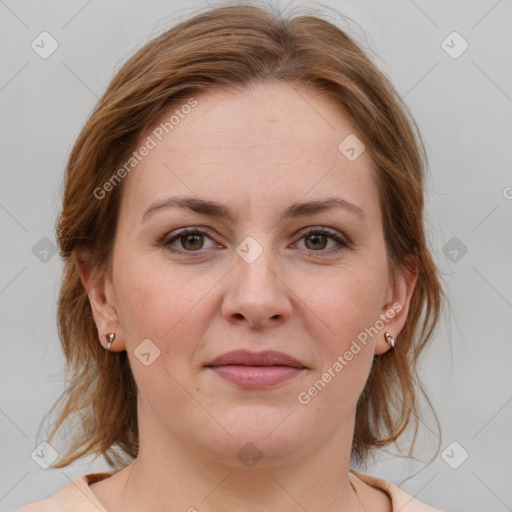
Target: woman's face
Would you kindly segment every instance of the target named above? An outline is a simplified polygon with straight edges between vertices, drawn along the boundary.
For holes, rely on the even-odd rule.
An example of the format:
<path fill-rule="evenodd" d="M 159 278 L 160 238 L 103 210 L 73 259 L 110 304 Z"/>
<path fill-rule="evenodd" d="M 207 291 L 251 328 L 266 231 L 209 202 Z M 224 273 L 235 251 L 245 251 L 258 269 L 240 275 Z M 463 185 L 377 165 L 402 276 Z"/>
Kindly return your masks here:
<path fill-rule="evenodd" d="M 186 446 L 202 456 L 222 460 L 246 454 L 269 461 L 274 457 L 300 457 L 326 446 L 350 446 L 357 400 L 364 386 L 375 354 L 390 349 L 383 336 L 385 330 L 396 336 L 404 325 L 412 286 L 410 277 L 390 282 L 378 195 L 369 156 L 352 137 L 339 146 L 355 130 L 334 104 L 314 90 L 293 87 L 284 83 L 265 83 L 245 92 L 219 91 L 193 97 L 190 108 L 176 107 L 162 115 L 161 122 L 174 121 L 153 128 L 140 139 L 140 161 L 125 179 L 111 268 L 104 284 L 104 302 L 95 295 L 95 317 L 100 333 L 117 332 L 113 350 L 126 349 L 139 391 L 138 406 L 141 446 Z M 245 351 L 220 360 L 214 360 L 232 351 Z M 182 234 L 184 227 L 194 233 Z"/>

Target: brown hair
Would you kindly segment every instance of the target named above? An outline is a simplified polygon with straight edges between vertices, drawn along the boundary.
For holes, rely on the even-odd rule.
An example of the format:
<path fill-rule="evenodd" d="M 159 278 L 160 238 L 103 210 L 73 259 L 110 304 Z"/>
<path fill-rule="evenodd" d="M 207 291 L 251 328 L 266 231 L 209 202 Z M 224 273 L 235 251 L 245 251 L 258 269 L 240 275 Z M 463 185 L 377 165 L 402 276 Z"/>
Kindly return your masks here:
<path fill-rule="evenodd" d="M 255 6 L 237 5 L 209 9 L 167 31 L 150 42 L 129 59 L 111 82 L 76 141 L 67 166 L 62 210 L 57 229 L 57 236 L 64 267 L 58 307 L 59 334 L 67 363 L 68 387 L 53 407 L 63 403 L 49 437 L 50 442 L 66 421 L 77 415 L 79 421 L 65 455 L 53 467 L 63 467 L 86 455 L 103 455 L 111 466 L 124 465 L 138 454 L 138 438 L 136 388 L 126 352 L 109 353 L 100 345 L 86 290 L 81 281 L 73 256 L 77 249 L 88 249 L 95 268 L 108 268 L 123 187 L 122 181 L 97 200 L 97 191 L 129 157 L 138 140 L 166 109 L 187 97 L 214 87 L 248 87 L 252 84 L 273 80 L 285 81 L 291 85 L 311 87 L 333 99 L 351 120 L 357 136 L 363 141 L 374 165 L 379 192 L 388 257 L 392 270 L 407 265 L 409 256 L 414 254 L 417 279 L 406 324 L 398 337 L 396 349 L 375 357 L 368 380 L 358 403 L 352 453 L 355 461 L 364 462 L 371 450 L 394 442 L 412 421 L 415 441 L 418 425 L 418 390 L 422 390 L 417 371 L 418 358 L 430 339 L 439 318 L 443 295 L 438 273 L 427 246 L 423 223 L 426 152 L 417 127 L 409 111 L 387 78 L 369 59 L 364 51 L 340 28 L 317 16 L 305 15 L 286 18 Z"/>

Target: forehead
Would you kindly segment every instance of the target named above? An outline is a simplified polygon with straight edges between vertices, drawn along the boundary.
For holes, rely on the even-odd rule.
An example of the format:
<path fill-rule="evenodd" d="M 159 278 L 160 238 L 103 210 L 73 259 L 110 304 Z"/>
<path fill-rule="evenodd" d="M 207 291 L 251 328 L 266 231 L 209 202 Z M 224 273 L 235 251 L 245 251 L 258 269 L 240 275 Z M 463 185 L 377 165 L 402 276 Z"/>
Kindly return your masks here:
<path fill-rule="evenodd" d="M 255 196 L 267 201 L 293 202 L 305 195 L 310 200 L 332 194 L 334 188 L 352 197 L 353 202 L 366 203 L 375 202 L 376 194 L 371 161 L 366 152 L 351 162 L 340 150 L 339 144 L 354 133 L 354 126 L 332 99 L 315 90 L 281 82 L 257 84 L 246 90 L 215 90 L 193 96 L 163 113 L 158 121 L 140 138 L 140 145 L 151 139 L 153 147 L 128 177 L 123 202 L 141 206 L 177 192 L 231 202 L 234 208 L 254 202 Z"/>
<path fill-rule="evenodd" d="M 162 136 L 170 144 L 180 145 L 192 148 L 207 149 L 207 143 L 216 144 L 215 150 L 220 154 L 224 150 L 228 153 L 245 152 L 249 149 L 265 158 L 276 154 L 280 147 L 283 151 L 291 149 L 296 153 L 316 156 L 325 150 L 337 149 L 339 138 L 348 135 L 354 131 L 351 122 L 334 100 L 315 89 L 289 84 L 285 82 L 272 82 L 251 85 L 248 89 L 215 89 L 194 97 L 197 104 L 188 114 L 177 116 L 171 114 L 189 111 L 186 105 L 188 101 L 184 100 L 162 115 L 156 124 L 156 130 L 163 131 Z M 175 124 L 171 128 L 168 122 L 172 117 Z"/>

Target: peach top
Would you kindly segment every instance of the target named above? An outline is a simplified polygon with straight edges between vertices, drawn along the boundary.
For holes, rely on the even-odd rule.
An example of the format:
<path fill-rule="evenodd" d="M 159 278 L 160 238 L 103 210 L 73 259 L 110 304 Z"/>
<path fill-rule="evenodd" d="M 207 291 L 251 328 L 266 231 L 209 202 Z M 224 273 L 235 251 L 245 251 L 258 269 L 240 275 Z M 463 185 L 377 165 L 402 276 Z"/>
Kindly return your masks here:
<path fill-rule="evenodd" d="M 17 510 L 16 512 L 108 512 L 93 493 L 89 484 L 102 480 L 112 475 L 115 471 L 107 473 L 96 473 L 84 475 L 73 480 L 52 496 L 29 504 Z M 442 512 L 415 499 L 387 481 L 351 470 L 352 474 L 367 484 L 388 494 L 391 500 L 393 512 Z"/>

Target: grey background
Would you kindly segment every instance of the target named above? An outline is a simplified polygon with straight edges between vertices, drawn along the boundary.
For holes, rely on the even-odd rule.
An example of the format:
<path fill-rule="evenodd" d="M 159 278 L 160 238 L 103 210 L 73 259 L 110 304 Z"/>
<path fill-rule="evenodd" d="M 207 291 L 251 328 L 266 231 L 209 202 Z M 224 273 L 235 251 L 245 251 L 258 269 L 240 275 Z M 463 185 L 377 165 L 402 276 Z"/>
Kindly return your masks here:
<path fill-rule="evenodd" d="M 512 279 L 510 268 L 512 249 L 512 174 L 511 170 L 512 98 L 512 2 L 508 0 L 443 1 L 407 0 L 386 1 L 366 0 L 324 3 L 353 18 L 352 33 L 368 49 L 411 108 L 427 143 L 431 175 L 427 193 L 429 236 L 436 259 L 442 270 L 451 306 L 425 359 L 422 373 L 442 426 L 441 451 L 429 466 L 424 464 L 434 455 L 437 436 L 432 417 L 425 415 L 416 462 L 385 453 L 366 472 L 388 479 L 416 497 L 446 511 L 512 511 L 511 428 L 512 413 L 511 358 Z M 90 464 L 83 460 L 61 470 L 44 470 L 35 463 L 30 454 L 43 439 L 36 436 L 42 418 L 63 388 L 63 360 L 55 326 L 56 301 L 61 267 L 58 254 L 52 255 L 55 217 L 59 209 L 62 174 L 71 147 L 99 96 L 124 60 L 160 31 L 184 19 L 206 2 L 190 2 L 185 8 L 176 1 L 26 1 L 0 0 L 0 37 L 2 48 L 0 74 L 0 149 L 1 167 L 0 218 L 2 233 L 0 296 L 2 319 L 0 421 L 0 511 L 7 511 L 57 492 L 73 478 L 108 467 L 100 460 Z M 60 46 L 45 60 L 30 47 L 43 30 L 49 32 Z M 455 30 L 470 44 L 458 58 L 450 57 L 440 44 Z M 453 36 L 446 41 L 453 53 L 463 47 Z M 406 477 L 424 468 L 422 472 L 402 483 Z M 333 12 L 330 19 L 343 25 Z"/>

